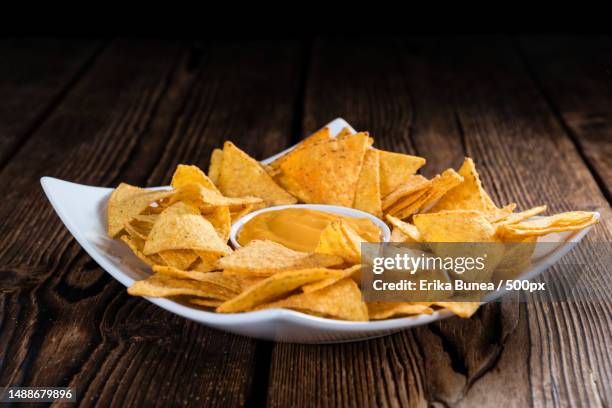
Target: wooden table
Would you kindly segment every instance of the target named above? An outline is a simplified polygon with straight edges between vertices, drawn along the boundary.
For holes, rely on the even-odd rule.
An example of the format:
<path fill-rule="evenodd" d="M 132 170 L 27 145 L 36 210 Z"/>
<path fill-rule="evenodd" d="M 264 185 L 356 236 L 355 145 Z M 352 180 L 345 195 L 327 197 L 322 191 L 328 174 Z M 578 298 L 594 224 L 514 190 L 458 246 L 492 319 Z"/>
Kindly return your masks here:
<path fill-rule="evenodd" d="M 229 138 L 254 157 L 264 158 L 290 145 L 335 117 L 342 116 L 357 128 L 371 131 L 380 147 L 424 156 L 429 160 L 424 172 L 428 176 L 460 163 L 465 154 L 475 158 L 486 186 L 497 203 L 517 202 L 521 209 L 547 202 L 552 212 L 574 209 L 601 211 L 604 220 L 586 237 L 588 242 L 611 242 L 610 204 L 612 185 L 612 38 L 459 38 L 311 39 L 290 41 L 200 42 L 121 39 L 105 40 L 1 40 L 0 45 L 0 187 L 0 386 L 75 386 L 81 405 L 150 406 L 383 406 L 607 406 L 612 402 L 611 300 L 588 295 L 576 302 L 495 303 L 485 306 L 471 319 L 454 318 L 371 341 L 332 345 L 300 345 L 263 342 L 216 331 L 171 314 L 142 299 L 128 296 L 124 287 L 102 270 L 80 247 L 57 218 L 42 192 L 38 179 L 44 174 L 91 185 L 114 186 L 120 181 L 151 186 L 167 183 L 177 163 L 192 163 L 207 168 L 210 151 Z M 610 292 L 610 266 L 597 259 L 586 262 L 583 271 L 597 288 Z M 540 279 L 564 280 L 553 268 Z M 585 256 L 579 247 L 570 257 Z"/>

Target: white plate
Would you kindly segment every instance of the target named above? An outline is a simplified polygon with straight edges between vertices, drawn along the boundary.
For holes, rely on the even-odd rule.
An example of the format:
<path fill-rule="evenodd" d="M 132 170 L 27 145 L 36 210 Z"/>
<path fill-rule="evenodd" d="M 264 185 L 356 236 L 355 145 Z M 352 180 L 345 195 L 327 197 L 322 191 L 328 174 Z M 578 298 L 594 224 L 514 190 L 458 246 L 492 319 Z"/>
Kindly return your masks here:
<path fill-rule="evenodd" d="M 316 317 L 289 310 L 275 309 L 235 314 L 218 314 L 197 309 L 165 299 L 147 298 L 151 302 L 168 311 L 208 326 L 246 336 L 269 340 L 300 343 L 332 343 L 354 341 L 378 337 L 412 327 L 429 323 L 450 316 L 450 312 L 439 312 L 429 315 L 368 322 L 349 322 Z M 60 218 L 70 232 L 90 256 L 104 269 L 127 288 L 135 281 L 150 275 L 150 269 L 143 263 L 119 240 L 110 239 L 106 232 L 106 204 L 112 189 L 82 185 L 49 177 L 42 177 L 41 183 L 46 195 Z M 560 244 L 545 254 L 539 254 L 533 266 L 527 274 L 531 279 L 556 262 L 584 237 L 591 227 L 573 233 L 555 234 L 547 238 Z M 333 135 L 337 134 L 342 128 L 349 125 L 342 119 L 336 119 L 327 125 Z M 289 149 L 263 162 L 266 163 L 288 151 Z"/>

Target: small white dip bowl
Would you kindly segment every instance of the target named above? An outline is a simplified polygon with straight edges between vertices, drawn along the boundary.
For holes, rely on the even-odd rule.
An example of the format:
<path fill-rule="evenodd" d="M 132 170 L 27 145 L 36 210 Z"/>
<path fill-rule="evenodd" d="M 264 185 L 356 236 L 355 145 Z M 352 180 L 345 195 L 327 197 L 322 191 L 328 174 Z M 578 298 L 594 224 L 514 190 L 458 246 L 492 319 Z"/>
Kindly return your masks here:
<path fill-rule="evenodd" d="M 391 233 L 389 227 L 380 219 L 366 212 L 346 207 L 330 205 L 308 204 L 296 204 L 294 205 L 287 205 L 268 207 L 248 214 L 239 219 L 231 228 L 230 240 L 234 248 L 240 248 L 241 246 L 238 242 L 237 238 L 242 227 L 253 218 L 262 213 L 281 210 L 291 208 L 300 208 L 320 211 L 324 212 L 337 214 L 348 217 L 361 218 L 367 218 L 377 225 L 381 231 L 381 242 L 389 242 Z"/>

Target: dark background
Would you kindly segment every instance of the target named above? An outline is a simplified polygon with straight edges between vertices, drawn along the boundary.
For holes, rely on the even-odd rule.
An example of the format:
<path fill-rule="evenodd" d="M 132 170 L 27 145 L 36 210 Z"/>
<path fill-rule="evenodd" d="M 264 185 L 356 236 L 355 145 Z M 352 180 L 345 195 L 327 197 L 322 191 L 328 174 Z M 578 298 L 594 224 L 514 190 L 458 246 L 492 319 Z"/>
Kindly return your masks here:
<path fill-rule="evenodd" d="M 0 40 L 0 269 L 0 386 L 75 386 L 82 405 L 353 406 L 474 406 L 609 405 L 611 399 L 610 302 L 585 298 L 573 303 L 500 303 L 484 305 L 472 319 L 453 318 L 372 341 L 332 345 L 297 345 L 263 342 L 216 331 L 175 316 L 139 298 L 132 298 L 80 248 L 45 201 L 38 179 L 46 175 L 92 185 L 115 186 L 119 181 L 151 186 L 167 183 L 177 163 L 191 163 L 207 168 L 210 151 L 228 138 L 260 160 L 294 143 L 336 117 L 343 117 L 357 129 L 370 131 L 381 148 L 425 156 L 428 162 L 423 172 L 429 176 L 459 165 L 465 155 L 474 157 L 486 187 L 498 204 L 516 201 L 520 209 L 547 203 L 550 211 L 599 210 L 604 221 L 587 236 L 589 242 L 611 242 L 610 209 L 612 173 L 612 38 L 604 36 L 523 36 L 313 37 L 302 35 L 280 40 L 263 35 L 247 40 L 221 34 L 205 40 L 134 38 L 21 38 Z M 576 248 L 569 256 L 582 263 L 593 287 L 609 291 L 609 267 Z M 575 281 L 553 268 L 538 279 L 552 284 Z"/>

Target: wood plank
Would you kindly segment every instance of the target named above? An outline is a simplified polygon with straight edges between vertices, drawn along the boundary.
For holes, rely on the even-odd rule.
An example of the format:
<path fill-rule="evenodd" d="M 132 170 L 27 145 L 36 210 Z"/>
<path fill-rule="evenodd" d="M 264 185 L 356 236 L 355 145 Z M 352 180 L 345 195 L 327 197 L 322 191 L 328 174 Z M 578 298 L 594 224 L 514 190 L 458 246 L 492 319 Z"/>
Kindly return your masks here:
<path fill-rule="evenodd" d="M 459 163 L 465 153 L 475 158 L 486 186 L 498 203 L 516 200 L 522 208 L 548 202 L 552 211 L 575 209 L 599 210 L 607 218 L 611 209 L 566 133 L 551 113 L 545 99 L 534 86 L 512 44 L 502 39 L 421 39 L 404 42 L 387 39 L 371 43 L 324 39 L 316 43 L 306 89 L 305 130 L 311 131 L 332 117 L 341 115 L 360 129 L 370 130 L 380 146 L 427 156 L 429 174 Z M 593 296 L 578 303 L 524 303 L 506 302 L 486 305 L 471 319 L 454 318 L 380 339 L 344 345 L 275 345 L 274 350 L 268 401 L 270 406 L 487 406 L 494 405 L 515 406 L 559 404 L 594 405 L 610 400 L 610 336 L 609 296 L 598 302 Z M 583 272 L 598 291 L 605 287 L 607 266 L 589 258 Z M 591 232 L 589 241 L 609 241 L 611 235 L 608 220 Z M 541 277 L 549 282 L 559 278 L 559 267 Z M 572 260 L 587 256 L 585 249 L 574 251 Z M 342 59 L 337 56 L 337 49 L 342 49 Z"/>
<path fill-rule="evenodd" d="M 3 217 L 11 213 L 10 221 L 1 227 L 4 233 L 0 256 L 3 273 L 0 316 L 0 381 L 4 384 L 77 386 L 82 404 L 151 405 L 155 404 L 216 405 L 241 405 L 258 391 L 254 389 L 257 342 L 209 329 L 159 309 L 143 299 L 128 297 L 124 288 L 99 268 L 79 247 L 63 227 L 40 192 L 38 176 L 51 175 L 94 185 L 112 185 L 123 179 L 133 183 L 158 185 L 168 180 L 176 163 L 188 162 L 206 166 L 210 150 L 228 137 L 259 158 L 277 151 L 287 144 L 293 118 L 293 101 L 297 87 L 301 54 L 295 44 L 203 45 L 194 48 L 172 43 L 121 41 L 104 53 L 90 72 L 0 174 L 0 182 L 11 187 L 11 199 L 0 210 Z M 247 95 L 259 97 L 256 105 Z"/>
<path fill-rule="evenodd" d="M 612 84 L 610 77 L 612 70 L 612 38 L 608 36 L 571 36 L 538 36 L 519 38 L 519 49 L 523 55 L 530 72 L 548 99 L 554 113 L 558 115 L 567 131 L 574 140 L 587 163 L 594 173 L 599 185 L 603 189 L 608 201 L 612 201 Z"/>
<path fill-rule="evenodd" d="M 2 56 L 0 63 L 0 93 L 3 97 L 3 106 L 0 112 L 0 170 L 28 136 L 37 128 L 90 65 L 105 42 L 94 40 L 60 39 L 18 39 L 0 39 L 0 52 Z"/>

